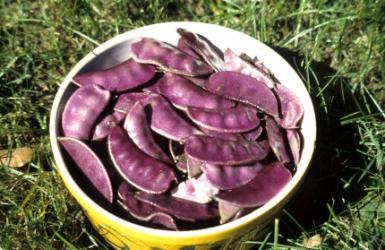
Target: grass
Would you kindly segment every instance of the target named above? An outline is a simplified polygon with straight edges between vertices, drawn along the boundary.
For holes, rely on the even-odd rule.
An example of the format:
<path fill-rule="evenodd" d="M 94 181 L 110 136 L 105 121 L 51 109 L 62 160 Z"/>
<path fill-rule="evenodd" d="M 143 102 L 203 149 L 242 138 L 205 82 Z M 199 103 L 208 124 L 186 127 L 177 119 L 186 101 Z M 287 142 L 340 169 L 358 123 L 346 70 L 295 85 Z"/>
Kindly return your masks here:
<path fill-rule="evenodd" d="M 92 1 L 88 0 L 66 1 L 0 1 L 0 148 L 31 146 L 35 152 L 32 162 L 20 169 L 12 169 L 0 164 L 0 249 L 108 249 L 107 245 L 93 230 L 77 204 L 64 187 L 53 162 L 48 139 L 48 122 L 50 109 L 54 95 L 62 79 L 75 63 L 98 44 L 122 32 L 148 24 L 174 20 L 188 20 L 215 23 L 242 31 L 268 44 L 288 60 L 302 77 L 313 99 L 317 112 L 318 126 L 317 149 L 308 179 L 302 191 L 276 222 L 271 232 L 263 239 L 248 238 L 237 242 L 231 247 L 238 248 L 243 244 L 252 244 L 258 249 L 303 248 L 303 241 L 318 233 L 322 238 L 322 243 L 315 249 L 380 249 L 385 247 L 385 183 L 384 179 L 385 147 L 385 62 L 383 57 L 385 53 L 385 4 L 381 1 L 347 1 L 305 0 L 290 2 L 282 0 L 268 1 L 202 1 L 138 1 Z"/>

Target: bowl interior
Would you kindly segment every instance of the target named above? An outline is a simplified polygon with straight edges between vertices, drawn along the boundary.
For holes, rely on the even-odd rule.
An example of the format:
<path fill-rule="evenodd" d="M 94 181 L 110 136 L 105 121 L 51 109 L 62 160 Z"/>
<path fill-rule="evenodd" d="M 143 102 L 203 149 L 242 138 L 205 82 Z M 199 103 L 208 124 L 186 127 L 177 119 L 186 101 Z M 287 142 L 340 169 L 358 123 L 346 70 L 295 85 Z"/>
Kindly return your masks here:
<path fill-rule="evenodd" d="M 273 50 L 264 44 L 242 33 L 220 26 L 202 23 L 186 22 L 173 22 L 151 25 L 147 26 L 124 33 L 102 44 L 86 56 L 71 70 L 62 83 L 55 98 L 51 113 L 50 128 L 50 138 L 54 156 L 63 179 L 70 185 L 79 192 L 79 196 L 87 201 L 93 209 L 97 209 L 106 214 L 110 219 L 122 224 L 152 233 L 170 235 L 174 237 L 182 237 L 188 234 L 198 236 L 202 234 L 213 233 L 251 222 L 255 218 L 261 216 L 273 208 L 280 202 L 294 189 L 298 186 L 305 174 L 313 153 L 316 133 L 316 126 L 313 106 L 309 95 L 303 83 L 297 74 L 285 60 Z M 147 228 L 126 221 L 110 213 L 101 207 L 86 195 L 74 180 L 58 145 L 57 138 L 60 133 L 60 118 L 66 101 L 76 88 L 71 82 L 72 77 L 80 72 L 95 71 L 111 67 L 129 58 L 129 52 L 128 48 L 131 43 L 141 37 L 152 37 L 175 45 L 179 37 L 175 29 L 180 27 L 187 29 L 205 36 L 221 49 L 231 48 L 237 54 L 244 52 L 252 57 L 256 57 L 264 63 L 281 83 L 296 93 L 302 101 L 304 108 L 304 115 L 301 127 L 303 139 L 303 146 L 301 159 L 293 178 L 280 193 L 264 205 L 253 212 L 235 221 L 210 228 L 177 232 Z"/>

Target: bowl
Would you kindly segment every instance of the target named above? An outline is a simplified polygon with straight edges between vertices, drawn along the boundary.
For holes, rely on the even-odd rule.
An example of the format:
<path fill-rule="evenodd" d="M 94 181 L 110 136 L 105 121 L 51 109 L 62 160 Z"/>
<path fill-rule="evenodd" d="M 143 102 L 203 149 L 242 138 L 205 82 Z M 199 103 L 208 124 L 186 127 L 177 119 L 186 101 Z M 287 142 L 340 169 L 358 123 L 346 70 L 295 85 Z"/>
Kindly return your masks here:
<path fill-rule="evenodd" d="M 256 237 L 264 235 L 269 228 L 273 219 L 279 215 L 283 208 L 291 199 L 301 184 L 307 172 L 314 148 L 316 135 L 316 125 L 314 109 L 309 95 L 299 76 L 283 58 L 268 46 L 243 33 L 217 25 L 194 22 L 170 22 L 150 25 L 132 30 L 117 36 L 100 45 L 80 60 L 64 79 L 55 97 L 50 116 L 50 142 L 59 173 L 63 180 L 65 185 L 81 206 L 95 229 L 115 248 L 142 249 L 210 249 L 226 243 L 231 240 L 236 240 L 248 233 L 252 233 Z M 173 231 L 156 229 L 139 225 L 123 219 L 101 207 L 82 190 L 74 179 L 69 168 L 66 164 L 65 155 L 60 148 L 57 139 L 59 135 L 61 115 L 64 106 L 71 93 L 76 89 L 71 82 L 72 77 L 81 72 L 100 70 L 113 66 L 127 59 L 129 44 L 140 37 L 150 37 L 174 44 L 176 44 L 179 36 L 175 30 L 181 27 L 205 36 L 221 49 L 230 48 L 237 54 L 244 52 L 253 57 L 258 57 L 272 72 L 281 83 L 296 93 L 303 103 L 304 113 L 301 129 L 303 137 L 303 146 L 301 158 L 296 171 L 292 179 L 278 194 L 264 205 L 245 216 L 228 223 L 208 228 L 185 231 Z"/>

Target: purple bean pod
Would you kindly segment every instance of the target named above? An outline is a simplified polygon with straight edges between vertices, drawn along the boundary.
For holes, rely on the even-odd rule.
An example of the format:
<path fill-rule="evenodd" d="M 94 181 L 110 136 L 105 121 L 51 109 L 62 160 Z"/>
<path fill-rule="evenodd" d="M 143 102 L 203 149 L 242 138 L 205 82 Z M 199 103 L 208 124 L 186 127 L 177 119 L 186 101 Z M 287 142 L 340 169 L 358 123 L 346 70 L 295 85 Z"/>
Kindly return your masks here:
<path fill-rule="evenodd" d="M 258 173 L 254 179 L 245 185 L 227 192 L 222 192 L 215 196 L 215 199 L 219 202 L 221 201 L 230 203 L 232 205 L 242 207 L 256 207 L 260 206 L 264 204 L 271 199 L 289 182 L 292 177 L 290 172 L 283 164 L 279 162 L 274 162 L 276 163 L 271 163 L 263 168 L 263 170 Z"/>
<path fill-rule="evenodd" d="M 107 105 L 110 99 L 110 92 L 96 85 L 86 85 L 78 89 L 71 95 L 66 104 L 63 111 L 62 118 L 62 125 L 64 136 L 69 137 L 75 138 L 81 140 L 88 140 L 90 136 L 93 127 L 97 119 Z"/>
<path fill-rule="evenodd" d="M 165 71 L 188 76 L 197 76 L 210 74 L 212 71 L 211 67 L 202 61 L 189 55 L 185 53 L 173 46 L 167 43 L 155 40 L 151 38 L 143 38 L 136 42 L 131 44 L 130 51 L 135 61 L 141 63 L 145 63 L 152 64 L 156 65 Z"/>
<path fill-rule="evenodd" d="M 111 182 L 105 167 L 99 158 L 86 144 L 81 141 L 74 138 L 66 137 L 62 137 L 58 139 L 59 143 L 63 146 L 65 150 L 74 161 L 78 167 L 86 177 L 94 188 L 110 203 L 114 202 L 113 201 L 113 194 Z"/>
<path fill-rule="evenodd" d="M 151 94 L 148 101 L 151 106 L 152 110 L 151 119 L 151 129 L 157 133 L 169 139 L 177 141 L 182 141 L 192 135 L 199 135 L 203 133 L 189 123 L 178 115 L 176 111 L 170 105 L 167 100 L 160 96 L 155 94 Z"/>
<path fill-rule="evenodd" d="M 120 92 L 128 90 L 139 86 L 147 82 L 153 78 L 155 74 L 155 70 L 154 66 L 150 65 L 142 64 L 138 63 L 131 59 L 128 60 L 120 64 L 108 69 L 102 71 L 82 73 L 77 75 L 73 78 L 73 82 L 79 86 L 83 86 L 92 84 L 96 84 L 102 87 L 107 90 Z"/>
<path fill-rule="evenodd" d="M 138 148 L 123 129 L 119 127 L 114 127 L 108 138 L 108 150 L 113 163 L 120 175 L 128 182 L 135 187 L 146 192 L 155 193 L 163 193 L 168 190 L 173 180 L 175 180 L 175 174 L 170 166 L 147 155 Z"/>
<path fill-rule="evenodd" d="M 223 133 L 235 133 L 246 132 L 251 130 L 259 126 L 260 122 L 256 114 L 256 110 L 254 108 L 243 105 L 239 105 L 238 107 L 232 109 L 218 110 L 213 110 L 200 108 L 188 107 L 187 109 L 187 113 L 191 120 L 199 126 L 209 130 L 215 131 Z"/>
<path fill-rule="evenodd" d="M 258 142 L 236 141 L 230 141 L 217 138 L 202 136 L 190 136 L 187 140 L 185 146 L 184 151 L 187 156 L 199 161 L 216 165 L 236 165 L 253 163 L 253 162 L 264 159 L 270 150 L 266 141 Z"/>
<path fill-rule="evenodd" d="M 228 109 L 233 107 L 234 103 L 231 101 L 222 97 L 213 94 L 197 86 L 185 78 L 180 76 L 166 73 L 158 82 L 158 87 L 159 93 L 166 97 L 174 106 L 180 109 L 184 110 L 188 107 L 197 107 L 211 109 Z"/>
<path fill-rule="evenodd" d="M 140 201 L 136 199 L 134 191 L 130 189 L 127 183 L 122 182 L 119 186 L 117 193 L 119 198 L 118 202 L 121 206 L 125 210 L 132 216 L 137 219 L 143 221 L 151 222 L 156 224 L 160 224 L 169 229 L 178 230 L 177 226 L 173 218 L 169 214 L 159 211 L 159 209 L 146 203 Z"/>
<path fill-rule="evenodd" d="M 275 83 L 268 73 L 267 75 L 264 71 L 263 71 L 243 59 L 235 54 L 232 50 L 228 48 L 228 49 L 225 50 L 224 54 L 225 70 L 238 72 L 252 77 L 263 83 L 270 88 L 274 88 L 275 87 Z"/>
<path fill-rule="evenodd" d="M 155 141 L 152 135 L 146 116 L 143 105 L 138 101 L 130 110 L 127 114 L 124 123 L 124 128 L 127 132 L 129 136 L 138 148 L 148 155 L 162 161 L 166 162 L 171 163 L 170 158 L 164 153 L 160 147 Z"/>
<path fill-rule="evenodd" d="M 221 71 L 225 69 L 223 58 L 223 52 L 213 44 L 206 38 L 198 34 L 194 33 L 182 28 L 178 28 L 177 31 L 181 36 L 186 44 L 191 48 L 199 55 L 203 58 L 205 62 L 209 64 L 213 69 L 217 71 Z"/>
<path fill-rule="evenodd" d="M 278 108 L 278 103 L 276 98 L 273 92 L 265 84 L 258 80 L 252 77 L 245 75 L 241 73 L 229 71 L 224 71 L 212 74 L 206 84 L 206 88 L 211 92 L 225 97 L 234 100 L 251 105 L 274 117 L 279 117 Z"/>

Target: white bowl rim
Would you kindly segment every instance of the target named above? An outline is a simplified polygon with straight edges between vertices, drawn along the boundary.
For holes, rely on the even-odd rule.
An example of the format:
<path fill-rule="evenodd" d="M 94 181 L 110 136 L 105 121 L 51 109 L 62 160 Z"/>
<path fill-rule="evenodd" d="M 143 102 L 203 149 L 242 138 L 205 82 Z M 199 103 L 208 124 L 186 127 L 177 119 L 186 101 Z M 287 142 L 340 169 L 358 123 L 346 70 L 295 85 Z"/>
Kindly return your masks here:
<path fill-rule="evenodd" d="M 292 67 L 275 51 L 266 45 L 252 37 L 238 31 L 218 25 L 198 22 L 182 21 L 180 22 L 168 22 L 152 24 L 131 30 L 116 36 L 100 45 L 80 60 L 67 75 L 61 84 L 54 100 L 51 111 L 49 128 L 50 134 L 50 140 L 53 153 L 58 169 L 62 177 L 73 189 L 77 190 L 78 196 L 89 205 L 92 209 L 105 216 L 109 220 L 123 227 L 130 228 L 145 234 L 154 236 L 180 239 L 197 237 L 205 235 L 214 235 L 222 232 L 226 232 L 250 223 L 256 218 L 262 217 L 284 200 L 287 195 L 301 183 L 307 171 L 311 160 L 315 145 L 316 133 L 316 122 L 314 108 L 309 95 L 302 81 Z M 73 75 L 98 54 L 125 40 L 130 39 L 137 38 L 142 32 L 162 28 L 171 28 L 176 29 L 176 27 L 191 28 L 197 28 L 220 29 L 241 36 L 245 39 L 252 39 L 262 48 L 268 50 L 272 55 L 280 57 L 284 65 L 290 68 L 302 84 L 296 87 L 305 89 L 307 95 L 302 98 L 308 122 L 314 128 L 306 138 L 307 145 L 303 149 L 300 163 L 295 174 L 288 184 L 273 198 L 265 204 L 254 211 L 236 220 L 224 224 L 202 229 L 179 231 L 164 230 L 146 227 L 125 220 L 109 212 L 100 206 L 84 193 L 72 178 L 66 166 L 62 155 L 61 155 L 57 138 L 57 111 L 64 93 Z"/>

